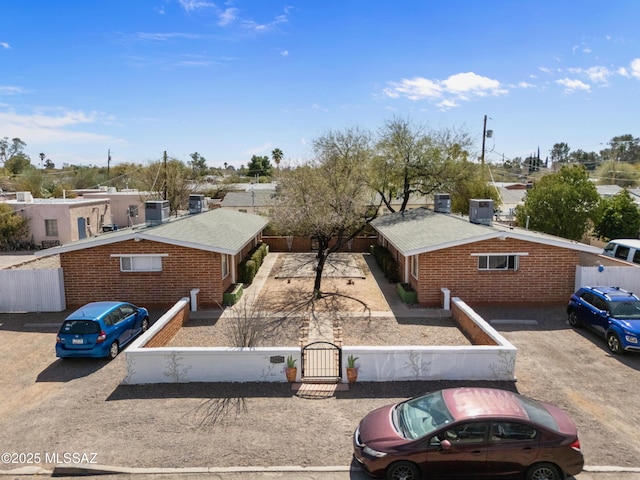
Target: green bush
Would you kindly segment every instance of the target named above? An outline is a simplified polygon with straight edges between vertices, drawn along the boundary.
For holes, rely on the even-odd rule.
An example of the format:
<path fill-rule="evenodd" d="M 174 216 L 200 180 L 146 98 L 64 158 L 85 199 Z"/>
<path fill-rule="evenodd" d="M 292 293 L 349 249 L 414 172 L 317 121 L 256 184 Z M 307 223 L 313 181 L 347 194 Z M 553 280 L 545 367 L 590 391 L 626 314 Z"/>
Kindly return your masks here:
<path fill-rule="evenodd" d="M 257 272 L 261 266 L 268 252 L 268 244 L 264 243 L 260 243 L 239 265 L 239 280 L 245 284 L 251 284 Z"/>
<path fill-rule="evenodd" d="M 395 283 L 399 281 L 398 267 L 398 263 L 391 254 L 388 249 L 379 245 L 375 245 L 373 248 L 373 254 L 377 264 L 380 266 L 383 271 L 385 276 L 391 283 Z"/>

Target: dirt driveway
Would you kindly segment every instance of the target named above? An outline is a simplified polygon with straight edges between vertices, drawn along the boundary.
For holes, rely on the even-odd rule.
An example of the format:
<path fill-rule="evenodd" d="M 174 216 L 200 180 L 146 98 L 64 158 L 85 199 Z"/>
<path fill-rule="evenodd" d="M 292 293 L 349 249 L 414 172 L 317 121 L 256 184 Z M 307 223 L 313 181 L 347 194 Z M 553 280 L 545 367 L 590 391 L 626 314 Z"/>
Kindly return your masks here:
<path fill-rule="evenodd" d="M 54 355 L 55 326 L 66 314 L 49 314 L 0 315 L 0 387 L 3 393 L 0 403 L 0 451 L 36 455 L 44 465 L 66 453 L 87 454 L 99 464 L 144 467 L 260 466 L 265 465 L 349 465 L 351 461 L 351 435 L 358 421 L 370 410 L 426 391 L 470 382 L 417 382 L 361 383 L 332 397 L 309 399 L 294 395 L 288 384 L 179 384 L 131 386 L 119 385 L 125 374 L 124 357 L 110 361 L 86 359 L 58 360 Z M 640 431 L 637 427 L 640 411 L 636 385 L 640 384 L 640 355 L 610 356 L 603 341 L 588 333 L 573 330 L 567 325 L 563 306 L 540 309 L 476 309 L 493 325 L 519 348 L 516 370 L 517 384 L 485 382 L 479 384 L 510 389 L 560 405 L 576 419 L 588 465 L 640 466 Z M 0 468 L 6 471 L 26 464 L 4 464 Z"/>

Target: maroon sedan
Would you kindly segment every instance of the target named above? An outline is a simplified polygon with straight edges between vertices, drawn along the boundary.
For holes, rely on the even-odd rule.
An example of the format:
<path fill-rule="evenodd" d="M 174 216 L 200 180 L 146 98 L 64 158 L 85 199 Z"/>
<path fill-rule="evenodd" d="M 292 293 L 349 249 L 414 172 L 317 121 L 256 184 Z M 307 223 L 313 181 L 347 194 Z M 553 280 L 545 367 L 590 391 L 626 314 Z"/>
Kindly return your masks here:
<path fill-rule="evenodd" d="M 365 416 L 354 433 L 354 457 L 371 476 L 385 477 L 389 480 L 415 480 L 426 476 L 430 479 L 451 478 L 525 478 L 529 480 L 561 480 L 567 475 L 576 475 L 582 471 L 584 461 L 574 422 L 558 407 L 531 399 L 509 391 L 497 389 L 461 387 L 437 391 L 396 404 L 376 409 Z"/>

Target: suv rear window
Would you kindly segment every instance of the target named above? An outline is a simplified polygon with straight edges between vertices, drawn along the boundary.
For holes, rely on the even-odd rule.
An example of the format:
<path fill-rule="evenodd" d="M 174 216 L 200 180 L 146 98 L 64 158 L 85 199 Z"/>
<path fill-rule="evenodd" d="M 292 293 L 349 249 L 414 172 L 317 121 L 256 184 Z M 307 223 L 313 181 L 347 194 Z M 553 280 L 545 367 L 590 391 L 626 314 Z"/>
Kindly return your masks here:
<path fill-rule="evenodd" d="M 61 329 L 61 333 L 70 334 L 95 334 L 100 333 L 100 326 L 97 322 L 89 320 L 66 320 L 63 324 Z"/>

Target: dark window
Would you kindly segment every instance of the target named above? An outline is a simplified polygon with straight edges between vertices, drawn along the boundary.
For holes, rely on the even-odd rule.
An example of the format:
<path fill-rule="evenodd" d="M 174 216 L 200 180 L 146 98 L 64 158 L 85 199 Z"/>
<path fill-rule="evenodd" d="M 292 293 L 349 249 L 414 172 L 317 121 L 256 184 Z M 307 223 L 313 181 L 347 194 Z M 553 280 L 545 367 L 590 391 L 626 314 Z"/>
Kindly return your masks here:
<path fill-rule="evenodd" d="M 625 246 L 619 245 L 615 252 L 615 257 L 621 259 L 625 260 L 627 259 L 629 254 L 630 248 Z"/>
<path fill-rule="evenodd" d="M 467 423 L 455 426 L 455 427 L 445 431 L 444 433 L 440 435 L 441 440 L 447 440 L 453 444 L 458 444 L 481 443 L 485 442 L 487 430 L 487 422 L 474 422 L 472 423 Z"/>
<path fill-rule="evenodd" d="M 63 323 L 62 332 L 66 334 L 94 334 L 100 332 L 100 327 L 98 323 L 94 321 L 88 320 L 68 320 Z"/>
<path fill-rule="evenodd" d="M 492 441 L 513 441 L 532 440 L 536 438 L 537 432 L 534 428 L 529 425 L 515 422 L 494 422 L 492 426 Z"/>

